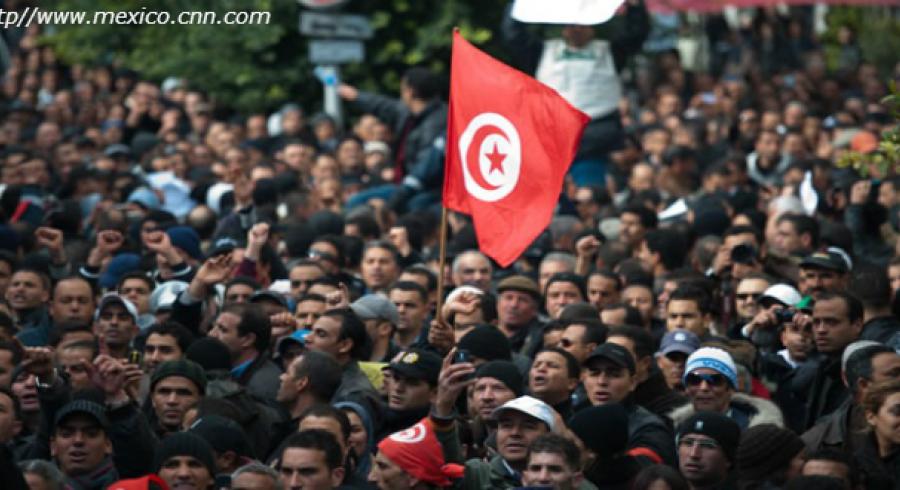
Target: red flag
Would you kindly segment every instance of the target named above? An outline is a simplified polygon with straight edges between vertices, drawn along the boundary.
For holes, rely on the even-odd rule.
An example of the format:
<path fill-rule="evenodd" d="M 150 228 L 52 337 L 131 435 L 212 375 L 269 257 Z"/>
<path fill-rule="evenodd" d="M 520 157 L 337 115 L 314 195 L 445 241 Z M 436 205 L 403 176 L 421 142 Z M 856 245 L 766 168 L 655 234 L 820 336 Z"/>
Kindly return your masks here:
<path fill-rule="evenodd" d="M 443 203 L 446 208 L 472 215 L 480 250 L 505 267 L 514 262 L 548 225 L 560 193 L 565 175 L 574 157 L 583 131 L 589 117 L 573 107 L 551 88 L 481 52 L 455 32 L 452 51 L 451 80 Z"/>

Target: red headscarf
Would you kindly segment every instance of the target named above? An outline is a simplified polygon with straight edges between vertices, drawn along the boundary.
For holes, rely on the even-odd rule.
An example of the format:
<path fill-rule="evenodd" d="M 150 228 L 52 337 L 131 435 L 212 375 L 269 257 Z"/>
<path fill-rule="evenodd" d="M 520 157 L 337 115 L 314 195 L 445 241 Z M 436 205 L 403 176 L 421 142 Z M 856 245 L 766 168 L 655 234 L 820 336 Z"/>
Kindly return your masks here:
<path fill-rule="evenodd" d="M 165 481 L 155 474 L 149 474 L 139 478 L 123 480 L 120 480 L 112 484 L 108 488 L 108 490 L 152 490 L 154 489 L 169 490 L 169 488 Z"/>
<path fill-rule="evenodd" d="M 446 464 L 441 446 L 435 434 L 430 421 L 427 417 L 409 428 L 386 437 L 378 444 L 378 450 L 409 474 L 417 479 L 426 483 L 443 487 L 451 484 L 451 480 L 463 477 L 464 467 L 457 464 Z"/>

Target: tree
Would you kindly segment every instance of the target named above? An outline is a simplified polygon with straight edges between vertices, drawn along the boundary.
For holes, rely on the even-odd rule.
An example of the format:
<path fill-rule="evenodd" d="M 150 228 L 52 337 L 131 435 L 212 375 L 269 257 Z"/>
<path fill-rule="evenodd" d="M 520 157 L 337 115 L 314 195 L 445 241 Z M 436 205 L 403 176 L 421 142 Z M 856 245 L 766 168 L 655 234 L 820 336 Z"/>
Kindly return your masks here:
<path fill-rule="evenodd" d="M 271 110 L 289 101 L 299 102 L 305 107 L 316 107 L 321 101 L 321 86 L 312 74 L 313 67 L 307 59 L 307 39 L 298 33 L 299 3 L 285 0 L 256 0 L 252 2 L 233 0 L 49 0 L 41 7 L 46 11 L 86 11 L 89 17 L 99 11 L 166 11 L 174 21 L 181 12 L 215 12 L 219 20 L 232 11 L 259 11 L 271 13 L 270 22 L 264 25 L 97 25 L 59 25 L 46 30 L 45 40 L 56 48 L 64 62 L 88 65 L 111 64 L 136 70 L 146 79 L 160 81 L 168 76 L 183 77 L 212 96 L 217 104 L 243 112 Z M 345 78 L 365 88 L 396 93 L 402 73 L 409 65 L 422 64 L 447 74 L 452 27 L 459 26 L 466 37 L 477 44 L 492 43 L 494 27 L 499 25 L 505 0 L 478 2 L 448 1 L 382 0 L 377 2 L 350 1 L 344 10 L 369 16 L 375 28 L 374 38 L 366 42 L 367 57 L 366 62 L 344 66 Z"/>

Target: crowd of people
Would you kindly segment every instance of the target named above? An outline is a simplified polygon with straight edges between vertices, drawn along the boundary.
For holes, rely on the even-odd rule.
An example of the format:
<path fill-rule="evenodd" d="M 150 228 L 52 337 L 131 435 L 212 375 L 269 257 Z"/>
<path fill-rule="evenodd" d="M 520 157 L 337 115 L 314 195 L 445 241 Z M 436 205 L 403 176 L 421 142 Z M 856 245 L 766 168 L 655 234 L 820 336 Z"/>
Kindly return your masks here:
<path fill-rule="evenodd" d="M 66 65 L 41 40 L 37 26 L 2 33 L 13 48 L 2 86 L 0 233 L 0 482 L 4 489 L 505 489 L 900 489 L 900 177 L 891 169 L 838 167 L 842 154 L 878 152 L 881 135 L 897 126 L 883 100 L 890 80 L 900 83 L 900 62 L 885 77 L 853 43 L 851 30 L 843 29 L 841 59 L 829 66 L 806 9 L 748 11 L 750 21 L 733 24 L 720 14 L 706 17 L 710 65 L 688 72 L 675 50 L 641 52 L 651 21 L 642 0 L 627 0 L 619 34 L 602 39 L 592 27 L 568 26 L 549 38 L 508 15 L 499 29 L 517 66 L 555 89 L 591 117 L 549 227 L 514 264 L 502 269 L 480 250 L 469 218 L 450 212 L 445 263 L 439 254 L 441 188 L 446 144 L 446 88 L 430 70 L 415 66 L 404 73 L 397 99 L 343 84 L 337 89 L 356 117 L 348 127 L 292 104 L 272 113 L 233 114 L 189 81 L 172 77 L 157 83 L 121 67 Z"/>

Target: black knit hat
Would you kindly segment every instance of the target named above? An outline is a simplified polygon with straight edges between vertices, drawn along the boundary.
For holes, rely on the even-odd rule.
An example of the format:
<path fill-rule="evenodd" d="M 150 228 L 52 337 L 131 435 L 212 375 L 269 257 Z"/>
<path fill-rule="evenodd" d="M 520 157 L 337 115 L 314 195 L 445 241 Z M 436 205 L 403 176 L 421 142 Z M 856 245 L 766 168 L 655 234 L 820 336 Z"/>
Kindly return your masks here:
<path fill-rule="evenodd" d="M 82 399 L 76 399 L 63 406 L 56 414 L 54 422 L 54 427 L 58 426 L 66 418 L 74 414 L 86 414 L 95 420 L 106 433 L 110 429 L 110 422 L 106 414 L 106 410 L 103 406 L 91 401 Z"/>
<path fill-rule="evenodd" d="M 157 473 L 166 461 L 173 457 L 180 456 L 192 456 L 202 463 L 209 471 L 211 476 L 215 476 L 217 472 L 216 467 L 214 450 L 206 440 L 195 434 L 188 432 L 176 432 L 168 435 L 162 440 L 156 451 L 155 465 L 155 469 Z"/>
<path fill-rule="evenodd" d="M 166 361 L 159 365 L 154 371 L 151 377 L 150 388 L 152 390 L 158 382 L 165 378 L 173 376 L 180 376 L 188 379 L 196 385 L 200 394 L 204 393 L 206 388 L 207 380 L 205 373 L 202 367 L 195 362 L 185 359 Z"/>
<path fill-rule="evenodd" d="M 794 457 L 804 449 L 804 443 L 798 436 L 791 431 L 772 424 L 762 424 L 748 429 L 742 434 L 737 451 L 737 466 L 739 479 L 752 481 L 765 479 L 769 475 L 787 466 Z"/>
<path fill-rule="evenodd" d="M 467 350 L 471 355 L 488 361 L 497 360 L 511 360 L 511 348 L 508 340 L 504 334 L 496 327 L 491 325 L 479 325 L 462 337 L 456 347 L 461 350 Z"/>
<path fill-rule="evenodd" d="M 497 379 L 508 387 L 518 397 L 524 395 L 524 382 L 523 377 L 517 366 L 510 361 L 497 360 L 482 364 L 476 371 L 475 378 L 483 378 L 487 377 Z"/>
<path fill-rule="evenodd" d="M 193 342 L 187 350 L 185 354 L 186 358 L 200 365 L 205 371 L 222 370 L 231 370 L 231 355 L 227 346 L 218 339 L 210 337 L 204 337 Z"/>
<path fill-rule="evenodd" d="M 705 435 L 715 440 L 722 449 L 729 461 L 735 462 L 735 455 L 740 439 L 740 428 L 737 423 L 725 415 L 714 412 L 698 412 L 686 420 L 679 426 L 677 434 L 679 440 L 687 434 L 696 434 Z"/>
<path fill-rule="evenodd" d="M 599 457 L 608 458 L 625 451 L 628 444 L 628 434 L 629 430 L 628 415 L 624 407 L 618 403 L 610 403 L 602 405 L 589 407 L 577 412 L 570 418 L 568 425 L 574 434 L 590 449 Z"/>
<path fill-rule="evenodd" d="M 250 447 L 245 431 L 238 423 L 228 418 L 216 415 L 206 415 L 197 419 L 189 428 L 189 432 L 197 435 L 206 440 L 217 453 L 222 454 L 228 451 L 233 451 L 239 456 L 251 458 L 255 457 Z"/>

